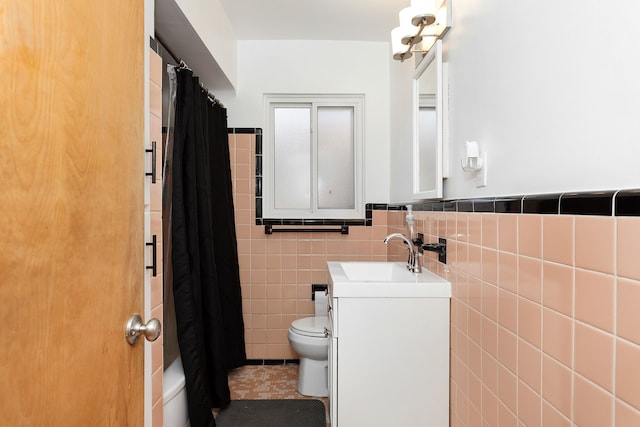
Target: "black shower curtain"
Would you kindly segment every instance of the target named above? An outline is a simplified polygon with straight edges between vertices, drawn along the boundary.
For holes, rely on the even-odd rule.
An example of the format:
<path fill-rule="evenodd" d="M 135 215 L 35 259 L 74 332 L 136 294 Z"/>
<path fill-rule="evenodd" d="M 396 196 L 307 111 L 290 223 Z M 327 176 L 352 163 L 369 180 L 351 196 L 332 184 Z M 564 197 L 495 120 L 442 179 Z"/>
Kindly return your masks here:
<path fill-rule="evenodd" d="M 190 421 L 192 427 L 215 426 L 211 408 L 225 408 L 231 400 L 227 377 L 227 370 L 244 365 L 246 360 L 241 296 L 228 142 L 226 110 L 209 99 L 190 70 L 185 68 L 177 70 L 177 83 L 173 161 L 172 223 L 173 245 L 173 285 L 179 346 L 185 373 Z"/>

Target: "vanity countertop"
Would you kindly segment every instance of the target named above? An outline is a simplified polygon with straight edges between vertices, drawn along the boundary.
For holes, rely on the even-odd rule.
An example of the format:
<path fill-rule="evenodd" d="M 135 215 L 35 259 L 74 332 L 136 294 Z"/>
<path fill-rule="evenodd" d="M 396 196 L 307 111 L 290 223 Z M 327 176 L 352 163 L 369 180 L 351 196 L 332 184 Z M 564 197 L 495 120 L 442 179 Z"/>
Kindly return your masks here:
<path fill-rule="evenodd" d="M 391 298 L 396 297 L 451 298 L 451 283 L 431 272 L 426 270 L 420 273 L 413 273 L 408 271 L 404 262 L 359 262 L 331 261 L 327 263 L 330 273 L 331 291 L 333 298 L 346 297 L 384 297 Z"/>

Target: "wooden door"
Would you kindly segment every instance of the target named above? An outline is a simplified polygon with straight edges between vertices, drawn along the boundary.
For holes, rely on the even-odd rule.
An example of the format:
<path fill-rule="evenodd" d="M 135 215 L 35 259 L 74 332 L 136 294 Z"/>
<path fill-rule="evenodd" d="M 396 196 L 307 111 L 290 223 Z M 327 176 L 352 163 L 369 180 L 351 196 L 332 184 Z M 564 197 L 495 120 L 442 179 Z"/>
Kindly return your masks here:
<path fill-rule="evenodd" d="M 133 312 L 143 313 L 143 226 L 144 51 L 143 0 L 118 0 L 103 2 L 80 0 L 45 1 L 27 0 L 4 0 L 0 1 L 0 188 L 0 426 L 139 426 L 143 425 L 143 341 L 132 347 L 124 338 L 124 324 Z"/>

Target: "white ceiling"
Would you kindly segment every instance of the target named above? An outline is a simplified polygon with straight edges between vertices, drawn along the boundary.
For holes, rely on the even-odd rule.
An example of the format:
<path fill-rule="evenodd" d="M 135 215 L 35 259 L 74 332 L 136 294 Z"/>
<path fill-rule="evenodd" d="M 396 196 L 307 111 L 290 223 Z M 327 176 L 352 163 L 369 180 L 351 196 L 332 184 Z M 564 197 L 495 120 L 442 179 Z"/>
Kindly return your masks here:
<path fill-rule="evenodd" d="M 398 13 L 401 9 L 410 5 L 410 0 L 220 0 L 239 40 L 346 40 L 369 41 L 389 41 L 391 29 L 398 26 Z"/>

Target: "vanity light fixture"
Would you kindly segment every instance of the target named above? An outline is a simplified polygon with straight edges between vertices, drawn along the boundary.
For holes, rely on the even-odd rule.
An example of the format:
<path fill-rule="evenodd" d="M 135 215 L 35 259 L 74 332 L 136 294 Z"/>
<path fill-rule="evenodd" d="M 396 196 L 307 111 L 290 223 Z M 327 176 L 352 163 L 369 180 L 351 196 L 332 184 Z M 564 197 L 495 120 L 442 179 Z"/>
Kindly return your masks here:
<path fill-rule="evenodd" d="M 393 59 L 403 61 L 411 57 L 416 52 L 427 53 L 438 39 L 442 39 L 451 26 L 451 0 L 411 0 L 411 6 L 403 9 L 399 13 L 399 26 L 391 30 L 391 39 Z"/>

